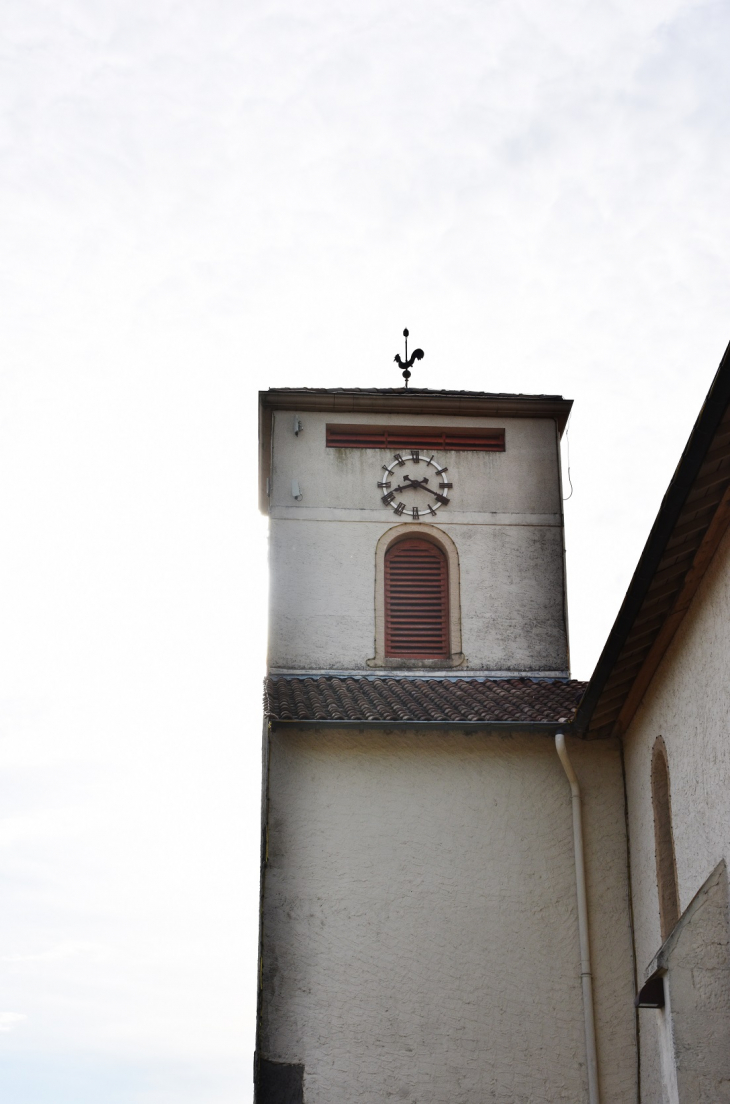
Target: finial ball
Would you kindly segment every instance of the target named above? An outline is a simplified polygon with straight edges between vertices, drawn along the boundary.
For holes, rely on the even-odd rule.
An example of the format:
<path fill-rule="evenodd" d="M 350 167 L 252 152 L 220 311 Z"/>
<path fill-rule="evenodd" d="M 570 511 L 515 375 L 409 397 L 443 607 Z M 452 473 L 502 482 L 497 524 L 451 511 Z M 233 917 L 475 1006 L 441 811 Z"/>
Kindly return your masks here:
<path fill-rule="evenodd" d="M 408 337 L 409 335 L 409 331 L 408 329 L 404 329 L 403 334 L 404 337 Z"/>

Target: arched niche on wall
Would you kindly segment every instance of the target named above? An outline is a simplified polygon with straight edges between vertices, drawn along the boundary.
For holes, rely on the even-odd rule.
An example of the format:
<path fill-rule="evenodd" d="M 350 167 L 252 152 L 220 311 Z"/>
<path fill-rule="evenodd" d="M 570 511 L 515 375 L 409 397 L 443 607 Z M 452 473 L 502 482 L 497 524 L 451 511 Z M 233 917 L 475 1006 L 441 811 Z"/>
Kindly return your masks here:
<path fill-rule="evenodd" d="M 653 745 L 651 768 L 651 786 L 654 823 L 656 864 L 661 936 L 665 941 L 679 919 L 680 913 L 677 876 L 672 824 L 670 780 L 666 744 L 660 735 Z"/>
<path fill-rule="evenodd" d="M 404 669 L 423 668 L 437 668 L 446 669 L 460 667 L 466 662 L 462 650 L 459 560 L 456 545 L 446 533 L 434 526 L 407 523 L 395 526 L 384 533 L 377 543 L 375 555 L 375 584 L 374 593 L 375 615 L 375 656 L 367 661 L 369 667 Z M 442 555 L 446 566 L 447 583 L 448 649 L 445 653 L 435 657 L 388 655 L 386 647 L 386 555 L 400 543 L 410 540 L 415 540 L 433 544 Z"/>

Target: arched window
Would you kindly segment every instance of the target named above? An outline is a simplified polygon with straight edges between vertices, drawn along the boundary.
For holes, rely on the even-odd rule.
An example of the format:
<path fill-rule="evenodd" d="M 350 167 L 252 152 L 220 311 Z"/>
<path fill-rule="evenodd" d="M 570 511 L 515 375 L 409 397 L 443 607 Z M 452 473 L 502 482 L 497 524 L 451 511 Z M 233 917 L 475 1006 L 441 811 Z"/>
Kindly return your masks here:
<path fill-rule="evenodd" d="M 662 940 L 666 939 L 679 919 L 680 911 L 672 827 L 670 788 L 667 755 L 664 741 L 660 735 L 654 743 L 652 755 L 651 782 L 655 837 L 655 846 L 661 934 Z"/>
<path fill-rule="evenodd" d="M 385 654 L 389 657 L 404 657 L 430 659 L 447 657 L 450 651 L 449 632 L 449 589 L 447 558 L 439 547 L 427 540 L 416 538 L 405 538 L 390 546 L 385 555 Z"/>

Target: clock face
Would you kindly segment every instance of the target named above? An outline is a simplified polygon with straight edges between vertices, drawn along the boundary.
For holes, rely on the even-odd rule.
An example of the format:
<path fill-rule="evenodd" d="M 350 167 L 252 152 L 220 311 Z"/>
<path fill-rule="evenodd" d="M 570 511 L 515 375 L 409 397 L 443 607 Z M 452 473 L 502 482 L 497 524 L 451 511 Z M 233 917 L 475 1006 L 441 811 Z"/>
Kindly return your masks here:
<path fill-rule="evenodd" d="M 376 484 L 381 492 L 381 501 L 392 508 L 395 514 L 414 521 L 425 520 L 435 516 L 437 510 L 449 503 L 448 493 L 454 485 L 446 479 L 447 468 L 438 463 L 432 454 L 429 459 L 418 450 L 409 450 L 405 454 L 396 453 L 391 463 L 383 466 L 384 477 Z"/>

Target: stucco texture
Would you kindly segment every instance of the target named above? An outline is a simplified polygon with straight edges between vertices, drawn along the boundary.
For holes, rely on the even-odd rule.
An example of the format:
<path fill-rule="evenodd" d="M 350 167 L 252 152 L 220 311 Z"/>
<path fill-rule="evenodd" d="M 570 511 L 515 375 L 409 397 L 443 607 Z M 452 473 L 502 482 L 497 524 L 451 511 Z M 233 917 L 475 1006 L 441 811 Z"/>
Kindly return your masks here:
<path fill-rule="evenodd" d="M 293 413 L 277 412 L 274 418 L 270 507 L 273 515 L 278 508 L 297 506 L 304 510 L 328 508 L 384 513 L 376 481 L 383 478 L 382 465 L 391 461 L 393 454 L 380 449 L 326 448 L 326 423 L 417 425 L 499 426 L 505 428 L 505 452 L 434 451 L 450 458 L 449 477 L 453 482 L 449 512 L 525 514 L 558 514 L 560 510 L 560 489 L 557 481 L 556 426 L 551 418 L 447 418 L 430 415 L 347 414 L 343 415 L 310 412 L 302 416 L 302 431 L 296 436 L 293 430 Z M 299 505 L 292 500 L 291 480 L 298 480 L 303 497 Z"/>
<path fill-rule="evenodd" d="M 322 729 L 275 728 L 271 735 L 268 792 L 268 861 L 264 873 L 262 1055 L 278 1061 L 304 1063 L 307 1104 L 373 1104 L 392 1099 L 417 1104 L 535 1104 L 586 1099 L 585 1054 L 580 982 L 570 791 L 551 739 L 541 736 Z M 604 1104 L 635 1101 L 634 1017 L 621 768 L 616 744 L 568 744 L 583 789 L 600 1068 Z"/>
<path fill-rule="evenodd" d="M 377 540 L 392 527 L 390 521 L 373 523 L 272 520 L 270 554 L 271 592 L 269 650 L 270 668 L 298 670 L 367 670 L 367 661 L 375 655 L 375 569 Z M 457 546 L 461 580 L 461 649 L 466 657 L 465 670 L 562 672 L 567 665 L 562 583 L 562 530 L 556 527 L 433 526 L 429 530 L 443 529 Z"/>
<path fill-rule="evenodd" d="M 454 482 L 449 505 L 440 509 L 432 525 L 411 522 L 414 536 L 425 529 L 445 532 L 456 545 L 461 583 L 461 641 L 450 650 L 459 654 L 459 666 L 471 671 L 561 674 L 568 671 L 567 634 L 565 621 L 563 540 L 556 427 L 551 419 L 507 419 L 505 453 L 438 452 Z M 293 435 L 293 414 L 278 413 L 274 421 L 270 510 L 270 606 L 269 667 L 278 670 L 366 670 L 376 653 L 375 622 L 376 548 L 382 535 L 403 523 L 380 499 L 377 483 L 391 454 L 378 449 L 327 449 L 326 436 L 326 414 L 307 414 L 300 436 Z M 381 415 L 378 421 L 400 424 L 437 424 L 438 418 Z M 296 480 L 303 495 L 299 502 L 292 497 L 292 480 Z M 466 424 L 489 424 L 489 419 L 465 419 Z"/>
<path fill-rule="evenodd" d="M 719 861 L 730 859 L 730 802 L 726 783 L 730 773 L 730 688 L 726 662 L 730 649 L 730 533 L 721 544 L 669 650 L 665 656 L 624 739 L 626 763 L 633 898 L 638 966 L 642 972 L 661 945 L 650 777 L 652 748 L 658 735 L 663 736 L 667 750 L 680 909 L 684 910 Z M 662 1097 L 656 1012 L 641 1012 L 643 1103 L 660 1104 Z"/>

